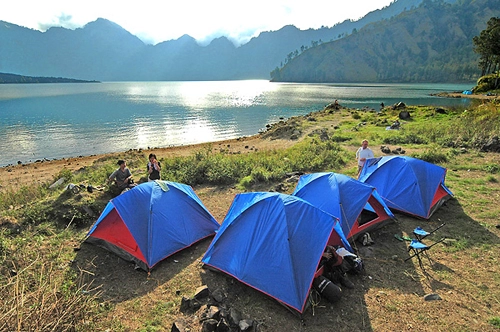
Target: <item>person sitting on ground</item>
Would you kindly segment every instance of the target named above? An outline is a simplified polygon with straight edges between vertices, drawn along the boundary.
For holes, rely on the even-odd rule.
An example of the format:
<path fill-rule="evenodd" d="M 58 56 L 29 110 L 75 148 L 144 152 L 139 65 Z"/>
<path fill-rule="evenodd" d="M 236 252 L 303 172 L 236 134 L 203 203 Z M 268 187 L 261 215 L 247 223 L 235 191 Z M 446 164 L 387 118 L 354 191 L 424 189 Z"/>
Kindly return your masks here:
<path fill-rule="evenodd" d="M 398 119 L 396 119 L 390 127 L 392 129 L 399 129 L 400 125 L 400 123 Z"/>
<path fill-rule="evenodd" d="M 148 179 L 148 181 L 160 180 L 161 176 L 160 174 L 161 168 L 160 162 L 158 161 L 156 155 L 152 153 L 148 156 L 149 161 L 147 165 Z"/>
<path fill-rule="evenodd" d="M 324 268 L 323 275 L 331 281 L 337 285 L 341 285 L 350 289 L 354 288 L 354 284 L 349 280 L 346 273 L 351 267 L 344 260 L 342 256 L 337 253 L 336 249 L 332 246 L 327 246 L 322 256 L 320 263 Z"/>
<path fill-rule="evenodd" d="M 119 165 L 119 168 L 112 173 L 109 177 L 107 181 L 108 183 L 112 181 L 114 181 L 117 186 L 120 190 L 122 190 L 135 187 L 136 185 L 137 184 L 133 183 L 132 175 L 130 171 L 126 166 L 126 162 L 124 160 L 120 160 L 116 163 Z"/>

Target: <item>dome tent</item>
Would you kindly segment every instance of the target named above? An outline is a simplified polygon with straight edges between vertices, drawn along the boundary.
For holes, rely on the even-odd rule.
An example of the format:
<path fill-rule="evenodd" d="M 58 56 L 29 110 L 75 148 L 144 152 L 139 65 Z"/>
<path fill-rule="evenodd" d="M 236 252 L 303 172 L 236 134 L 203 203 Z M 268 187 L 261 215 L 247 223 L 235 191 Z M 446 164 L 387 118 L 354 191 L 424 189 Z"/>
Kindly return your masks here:
<path fill-rule="evenodd" d="M 393 210 L 425 219 L 429 219 L 436 210 L 447 200 L 453 196 L 452 192 L 444 184 L 446 173 L 446 169 L 437 165 L 418 159 L 406 156 L 385 156 L 387 157 L 373 158 L 367 160 L 359 176 L 359 181 L 369 184 L 377 188 L 378 192 L 388 207 Z"/>
<path fill-rule="evenodd" d="M 111 200 L 107 205 L 96 222 L 88 232 L 86 242 L 92 243 L 111 251 L 126 260 L 135 262 L 142 269 L 148 271 L 160 261 L 173 254 L 213 234 L 219 228 L 219 224 L 205 207 L 190 186 L 178 183 L 158 180 L 141 184 Z"/>
<path fill-rule="evenodd" d="M 322 255 L 327 245 L 338 245 L 352 250 L 343 233 L 337 218 L 315 207 L 298 197 L 279 193 L 251 192 L 236 195 L 226 217 L 204 256 L 202 262 L 208 266 L 217 269 L 258 290 L 274 298 L 295 312 L 301 313 L 305 310 L 310 290 Z"/>
<path fill-rule="evenodd" d="M 394 218 L 393 214 L 378 194 L 376 188 L 368 184 L 361 182 L 346 175 L 331 172 L 329 173 L 314 173 L 301 176 L 295 189 L 292 195 L 300 197 L 326 212 L 339 218 L 342 229 L 345 235 L 349 239 L 355 239 L 364 232 L 369 231 L 381 226 L 385 222 L 389 221 Z"/>

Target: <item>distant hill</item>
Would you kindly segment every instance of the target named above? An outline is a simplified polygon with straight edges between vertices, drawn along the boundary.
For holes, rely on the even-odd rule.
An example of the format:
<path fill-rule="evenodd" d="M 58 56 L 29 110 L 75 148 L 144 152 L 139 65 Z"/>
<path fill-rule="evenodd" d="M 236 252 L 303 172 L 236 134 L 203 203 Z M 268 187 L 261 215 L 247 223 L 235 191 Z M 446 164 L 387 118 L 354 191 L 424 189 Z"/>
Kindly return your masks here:
<path fill-rule="evenodd" d="M 68 78 L 54 77 L 35 77 L 19 75 L 12 74 L 6 73 L 0 73 L 0 84 L 24 83 L 99 83 L 96 81 L 91 81 L 72 79 Z"/>
<path fill-rule="evenodd" d="M 272 74 L 272 81 L 295 82 L 466 82 L 475 81 L 479 76 L 478 55 L 474 53 L 472 39 L 484 29 L 489 18 L 500 15 L 500 1 L 494 0 L 460 1 L 456 4 L 425 0 L 419 7 L 387 20 L 371 24 L 340 40 L 329 42 L 307 50 L 293 58 L 281 68 L 277 68 Z"/>
<path fill-rule="evenodd" d="M 276 31 L 263 32 L 245 44 L 237 47 L 224 37 L 213 40 L 209 45 L 200 46 L 193 37 L 185 35 L 176 40 L 167 41 L 154 45 L 146 45 L 138 38 L 111 21 L 99 19 L 78 29 L 51 28 L 45 32 L 24 28 L 7 22 L 0 21 L 0 72 L 39 77 L 70 77 L 85 80 L 112 81 L 181 81 L 204 80 L 269 79 L 272 70 L 287 67 L 278 78 L 275 74 L 274 79 L 295 80 L 286 72 L 291 69 L 289 60 L 299 58 L 299 54 L 310 54 L 311 50 L 319 50 L 332 43 L 339 42 L 346 43 L 345 50 L 356 47 L 347 45 L 356 40 L 353 35 L 367 34 L 371 36 L 362 42 L 371 43 L 374 35 L 369 33 L 374 26 L 386 26 L 389 32 L 381 30 L 377 33 L 385 38 L 396 31 L 386 23 L 394 20 L 397 14 L 401 20 L 411 19 L 416 26 L 415 30 L 419 30 L 418 6 L 430 0 L 397 0 L 385 8 L 371 12 L 358 21 L 346 21 L 327 28 L 300 30 L 293 26 L 286 26 Z M 475 35 L 486 26 L 486 20 L 476 21 L 479 16 L 469 15 L 466 22 L 471 28 L 465 36 Z M 457 8 L 478 1 L 449 0 L 438 3 L 456 3 Z M 468 59 L 473 56 L 471 46 L 466 49 L 463 58 Z M 391 74 L 385 76 L 387 80 L 401 81 L 400 77 Z M 445 49 L 456 45 L 446 43 L 441 46 Z M 419 42 L 423 45 L 429 41 L 422 37 Z M 300 76 L 299 81 L 307 81 L 306 76 Z M 412 80 L 416 82 L 422 78 L 416 75 Z M 344 51 L 344 56 L 350 58 L 352 54 Z M 445 10 L 455 10 L 453 6 L 447 6 Z M 454 21 L 462 21 L 462 17 L 455 17 Z M 475 74 L 467 68 L 469 77 Z M 383 56 L 377 62 L 385 61 Z M 392 63 L 388 64 L 379 63 L 390 67 Z M 428 23 L 422 18 L 423 25 Z M 389 48 L 380 50 L 393 51 Z"/>

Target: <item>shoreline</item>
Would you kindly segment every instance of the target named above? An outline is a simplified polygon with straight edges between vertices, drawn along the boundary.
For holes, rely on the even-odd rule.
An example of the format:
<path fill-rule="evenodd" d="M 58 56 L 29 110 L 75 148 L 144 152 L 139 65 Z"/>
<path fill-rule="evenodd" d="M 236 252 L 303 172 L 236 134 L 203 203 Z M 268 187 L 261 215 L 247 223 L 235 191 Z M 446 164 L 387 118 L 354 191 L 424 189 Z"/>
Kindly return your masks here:
<path fill-rule="evenodd" d="M 261 132 L 254 135 L 250 136 L 245 136 L 219 141 L 215 141 L 186 145 L 138 149 L 129 149 L 129 150 L 82 156 L 69 157 L 57 159 L 42 159 L 34 162 L 13 164 L 0 166 L 0 190 L 7 188 L 18 188 L 24 185 L 40 184 L 53 181 L 54 176 L 64 169 L 75 171 L 90 166 L 96 161 L 103 158 L 107 158 L 118 157 L 131 152 L 138 153 L 144 153 L 145 159 L 149 153 L 154 153 L 160 158 L 169 158 L 183 156 L 188 156 L 198 149 L 210 146 L 215 150 L 223 150 L 229 153 L 246 153 L 260 149 L 273 149 L 287 147 L 293 145 L 295 142 L 288 139 L 264 139 Z M 444 92 L 433 95 L 446 98 L 467 98 L 481 100 L 493 100 L 499 98 L 499 96 L 476 95 L 465 95 L 459 92 Z M 320 112 L 323 110 L 319 110 L 315 112 Z"/>
<path fill-rule="evenodd" d="M 144 153 L 145 162 L 149 153 L 155 153 L 159 159 L 164 158 L 182 157 L 192 155 L 194 151 L 205 148 L 209 146 L 216 151 L 223 151 L 234 154 L 248 153 L 252 151 L 285 148 L 293 145 L 295 141 L 284 139 L 269 139 L 263 138 L 261 133 L 251 136 L 244 136 L 236 138 L 219 141 L 177 146 L 162 147 L 146 149 L 131 149 L 124 151 L 112 152 L 108 153 L 48 160 L 4 166 L 0 167 L 0 190 L 8 188 L 18 188 L 24 185 L 38 185 L 53 181 L 55 176 L 63 169 L 67 169 L 73 172 L 91 166 L 98 160 L 104 158 L 121 158 L 128 153 Z"/>
<path fill-rule="evenodd" d="M 475 94 L 469 95 L 464 94 L 460 92 L 441 92 L 432 94 L 431 95 L 439 97 L 452 98 L 464 98 L 482 100 L 493 100 L 499 98 L 500 100 L 500 96 L 496 95 Z"/>

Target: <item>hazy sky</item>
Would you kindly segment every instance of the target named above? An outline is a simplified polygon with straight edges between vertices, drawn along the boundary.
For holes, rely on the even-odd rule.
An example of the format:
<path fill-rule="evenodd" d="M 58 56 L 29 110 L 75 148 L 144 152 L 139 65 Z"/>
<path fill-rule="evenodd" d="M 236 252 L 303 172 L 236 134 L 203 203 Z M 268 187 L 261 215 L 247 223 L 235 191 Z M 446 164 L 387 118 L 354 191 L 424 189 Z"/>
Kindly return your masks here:
<path fill-rule="evenodd" d="M 298 29 L 319 28 L 323 26 L 330 27 L 347 19 L 357 20 L 369 12 L 387 6 L 396 0 L 256 0 L 250 1 L 228 0 L 180 0 L 176 1 L 166 0 L 50 0 L 7 0 L 0 3 L 0 20 L 43 31 L 52 26 L 61 26 L 72 29 L 80 27 L 100 17 L 114 22 L 147 43 L 155 44 L 162 41 L 176 39 L 185 34 L 190 35 L 202 43 L 211 40 L 215 37 L 225 36 L 237 44 L 244 43 L 262 31 L 275 31 L 286 25 L 295 25 Z"/>

